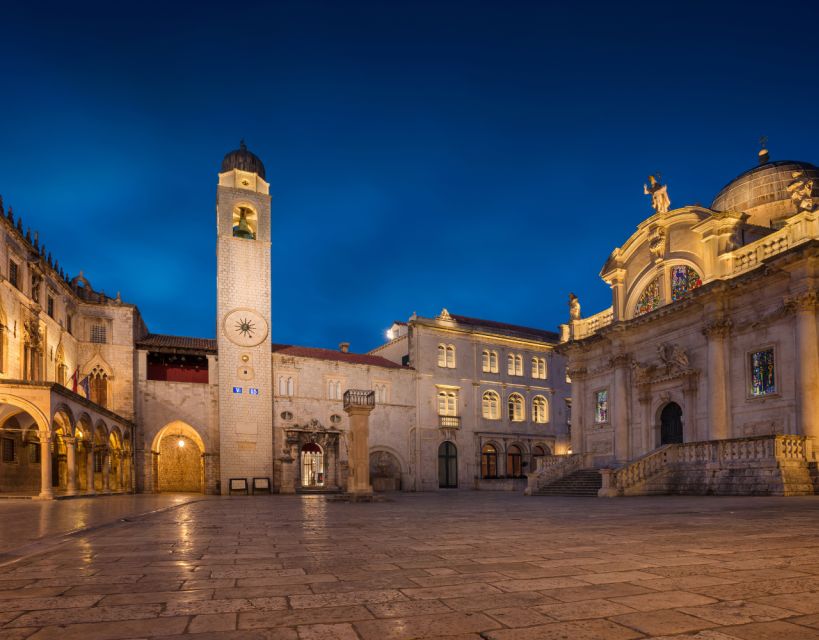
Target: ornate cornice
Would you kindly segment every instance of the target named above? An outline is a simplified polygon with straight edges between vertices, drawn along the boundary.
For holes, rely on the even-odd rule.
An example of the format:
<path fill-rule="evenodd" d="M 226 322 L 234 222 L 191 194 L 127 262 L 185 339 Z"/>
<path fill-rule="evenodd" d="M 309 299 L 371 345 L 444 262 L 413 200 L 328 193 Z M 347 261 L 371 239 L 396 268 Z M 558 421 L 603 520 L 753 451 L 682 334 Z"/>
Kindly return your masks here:
<path fill-rule="evenodd" d="M 726 319 L 722 318 L 722 319 L 713 320 L 708 322 L 703 326 L 702 331 L 703 335 L 710 339 L 717 338 L 722 338 L 726 337 L 730 334 L 733 324 L 730 319 Z"/>
<path fill-rule="evenodd" d="M 812 311 L 816 309 L 819 298 L 819 294 L 815 288 L 786 297 L 784 303 L 785 308 L 788 312 L 807 311 Z"/>

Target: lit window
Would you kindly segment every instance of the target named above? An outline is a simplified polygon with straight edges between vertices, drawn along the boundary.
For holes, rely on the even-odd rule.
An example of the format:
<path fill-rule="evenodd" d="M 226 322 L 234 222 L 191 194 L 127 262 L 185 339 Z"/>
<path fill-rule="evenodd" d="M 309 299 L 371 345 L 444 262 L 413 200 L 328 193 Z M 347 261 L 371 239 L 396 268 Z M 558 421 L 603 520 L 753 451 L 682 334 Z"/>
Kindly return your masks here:
<path fill-rule="evenodd" d="M 751 395 L 756 397 L 768 395 L 776 393 L 774 353 L 773 349 L 767 349 L 750 354 L 751 388 Z"/>
<path fill-rule="evenodd" d="M 438 414 L 441 416 L 457 416 L 457 404 L 458 396 L 457 391 L 451 390 L 442 390 L 438 392 Z"/>
<path fill-rule="evenodd" d="M 500 397 L 496 392 L 489 390 L 491 391 L 485 391 L 482 395 L 482 414 L 483 418 L 495 420 L 500 419 Z"/>
<path fill-rule="evenodd" d="M 595 422 L 599 424 L 608 422 L 608 390 L 601 390 L 596 392 L 595 399 Z"/>
<path fill-rule="evenodd" d="M 98 367 L 94 367 L 89 375 L 90 389 L 90 400 L 101 406 L 108 407 L 108 374 L 102 369 Z"/>
<path fill-rule="evenodd" d="M 481 454 L 481 474 L 483 479 L 497 478 L 497 450 L 492 444 L 487 444 L 482 447 Z"/>
<path fill-rule="evenodd" d="M 507 450 L 507 468 L 506 470 L 507 476 L 520 477 L 523 475 L 522 468 L 522 456 L 520 448 L 515 445 L 510 445 Z"/>
<path fill-rule="evenodd" d="M 659 277 L 651 281 L 642 292 L 635 305 L 634 312 L 634 316 L 637 317 L 654 310 L 660 306 L 660 298 Z"/>
<path fill-rule="evenodd" d="M 455 351 L 455 345 L 438 344 L 438 366 L 444 368 L 456 368 Z"/>
<path fill-rule="evenodd" d="M 507 358 L 507 369 L 508 375 L 515 376 L 523 376 L 523 357 L 518 354 L 509 354 Z"/>
<path fill-rule="evenodd" d="M 438 366 L 445 368 L 446 366 L 446 346 L 442 344 L 438 344 Z"/>
<path fill-rule="evenodd" d="M 690 267 L 685 265 L 676 265 L 671 268 L 671 298 L 672 302 L 680 299 L 685 296 L 688 292 L 702 285 L 702 281 L 700 276 L 697 271 Z"/>
<path fill-rule="evenodd" d="M 533 399 L 532 406 L 532 414 L 534 422 L 543 424 L 548 422 L 548 402 L 544 396 L 537 396 Z"/>
<path fill-rule="evenodd" d="M 547 375 L 546 362 L 545 358 L 533 357 L 531 362 L 532 368 L 532 377 L 540 379 L 546 379 Z"/>
<path fill-rule="evenodd" d="M 482 357 L 482 371 L 486 373 L 498 373 L 498 353 L 495 351 L 487 350 L 483 350 Z"/>
<path fill-rule="evenodd" d="M 103 344 L 107 342 L 107 335 L 106 326 L 103 324 L 95 324 L 91 326 L 90 341 L 93 343 L 99 343 Z"/>
<path fill-rule="evenodd" d="M 520 394 L 514 393 L 509 396 L 508 403 L 508 412 L 509 420 L 515 422 L 522 422 L 525 418 L 525 407 L 523 398 Z"/>

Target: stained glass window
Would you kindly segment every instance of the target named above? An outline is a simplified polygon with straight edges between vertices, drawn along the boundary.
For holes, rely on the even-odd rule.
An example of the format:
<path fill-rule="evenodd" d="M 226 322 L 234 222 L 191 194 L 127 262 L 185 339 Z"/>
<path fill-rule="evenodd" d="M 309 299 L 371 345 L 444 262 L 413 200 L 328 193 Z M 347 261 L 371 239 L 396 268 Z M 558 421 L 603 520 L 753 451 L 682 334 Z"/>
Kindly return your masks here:
<path fill-rule="evenodd" d="M 762 396 L 771 394 L 776 392 L 775 381 L 775 374 L 774 353 L 773 349 L 766 350 L 755 352 L 750 355 L 751 361 L 751 394 L 754 396 Z"/>
<path fill-rule="evenodd" d="M 679 265 L 671 267 L 671 300 L 674 301 L 681 299 L 685 294 L 691 290 L 701 286 L 702 282 L 701 278 L 697 271 L 690 267 L 685 265 Z"/>
<path fill-rule="evenodd" d="M 654 310 L 660 306 L 660 295 L 659 278 L 654 278 L 646 287 L 640 296 L 635 306 L 634 313 L 635 317 L 639 316 Z"/>
<path fill-rule="evenodd" d="M 596 392 L 595 423 L 604 423 L 608 422 L 608 391 L 606 390 Z"/>

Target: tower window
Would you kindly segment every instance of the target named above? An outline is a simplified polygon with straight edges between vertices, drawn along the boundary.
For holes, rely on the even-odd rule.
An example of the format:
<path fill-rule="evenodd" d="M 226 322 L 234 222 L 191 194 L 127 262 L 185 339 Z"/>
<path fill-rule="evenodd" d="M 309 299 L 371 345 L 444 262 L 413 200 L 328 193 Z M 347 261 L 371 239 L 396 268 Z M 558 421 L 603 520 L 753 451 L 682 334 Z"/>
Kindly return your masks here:
<path fill-rule="evenodd" d="M 18 272 L 19 268 L 17 263 L 10 259 L 9 264 L 9 281 L 15 288 L 19 288 L 18 279 Z"/>
<path fill-rule="evenodd" d="M 48 296 L 47 299 L 47 313 L 50 317 L 54 318 L 54 300 L 52 296 Z"/>
<path fill-rule="evenodd" d="M 93 343 L 101 343 L 103 344 L 107 342 L 107 335 L 106 326 L 103 324 L 95 324 L 91 326 L 90 341 Z"/>

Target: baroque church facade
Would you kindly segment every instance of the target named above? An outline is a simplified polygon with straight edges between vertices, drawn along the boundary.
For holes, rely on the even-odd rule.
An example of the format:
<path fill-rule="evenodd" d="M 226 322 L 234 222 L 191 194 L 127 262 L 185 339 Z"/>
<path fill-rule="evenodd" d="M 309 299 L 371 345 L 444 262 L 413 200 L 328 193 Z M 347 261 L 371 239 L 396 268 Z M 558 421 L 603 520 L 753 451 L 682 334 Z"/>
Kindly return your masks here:
<path fill-rule="evenodd" d="M 150 334 L 136 306 L 95 290 L 82 274 L 70 280 L 35 235 L 25 232 L 18 215 L 0 208 L 0 495 L 71 495 L 136 491 L 182 491 L 228 494 L 231 479 L 266 478 L 275 493 L 344 491 L 350 479 L 351 420 L 345 413 L 345 391 L 364 390 L 373 397 L 368 440 L 370 476 L 374 490 L 523 489 L 527 477 L 547 459 L 570 451 L 570 387 L 566 375 L 566 357 L 556 351 L 560 336 L 550 332 L 450 314 L 445 309 L 434 319 L 415 316 L 391 326 L 388 342 L 368 353 L 352 353 L 345 342 L 336 350 L 277 344 L 271 318 L 271 202 L 263 163 L 243 145 L 224 157 L 217 185 L 217 335 L 215 339 Z M 244 287 L 248 272 L 253 274 L 254 287 Z"/>
<path fill-rule="evenodd" d="M 633 495 L 655 493 L 803 494 L 817 491 L 816 451 L 819 446 L 819 353 L 817 299 L 819 283 L 819 168 L 806 162 L 772 161 L 763 149 L 758 164 L 722 188 L 709 207 L 688 206 L 672 209 L 666 187 L 653 179 L 645 188 L 656 213 L 641 223 L 633 235 L 611 253 L 600 274 L 612 290 L 612 307 L 582 318 L 577 297 L 570 297 L 570 321 L 562 327 L 561 352 L 568 356 L 572 390 L 572 455 L 531 483 L 533 491 L 581 469 L 603 469 L 602 495 Z"/>

